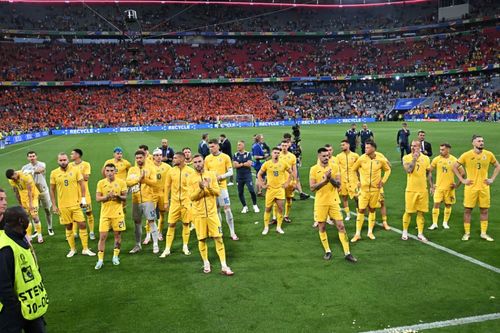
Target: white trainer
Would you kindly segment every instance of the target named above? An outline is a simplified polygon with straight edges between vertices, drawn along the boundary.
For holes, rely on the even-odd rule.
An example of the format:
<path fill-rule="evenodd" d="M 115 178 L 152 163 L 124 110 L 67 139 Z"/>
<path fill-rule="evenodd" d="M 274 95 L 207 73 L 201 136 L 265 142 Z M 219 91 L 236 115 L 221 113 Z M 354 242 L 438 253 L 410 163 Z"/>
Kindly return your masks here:
<path fill-rule="evenodd" d="M 260 213 L 260 210 L 258 206 L 257 205 L 253 205 L 253 209 L 254 213 Z"/>
<path fill-rule="evenodd" d="M 95 234 L 94 232 L 90 232 L 89 235 L 90 240 L 95 240 L 96 239 Z"/>
<path fill-rule="evenodd" d="M 433 224 L 427 229 L 432 230 L 434 230 L 438 228 L 438 225 L 437 224 Z"/>
<path fill-rule="evenodd" d="M 101 269 L 103 265 L 103 261 L 102 260 L 98 260 L 95 266 L 95 270 L 97 270 Z"/>
<path fill-rule="evenodd" d="M 113 256 L 112 261 L 113 265 L 120 265 L 120 261 L 119 257 Z"/>
<path fill-rule="evenodd" d="M 165 249 L 160 256 L 160 258 L 165 258 L 171 254 L 169 249 Z"/>
<path fill-rule="evenodd" d="M 408 233 L 407 231 L 403 231 L 401 238 L 402 240 L 407 241 L 408 239 Z"/>
<path fill-rule="evenodd" d="M 221 274 L 226 276 L 230 276 L 234 275 L 234 272 L 230 269 L 231 268 L 227 266 L 223 268 L 222 267 Z"/>
<path fill-rule="evenodd" d="M 134 254 L 140 252 L 142 249 L 143 248 L 139 245 L 135 245 L 129 252 L 130 254 Z"/>
<path fill-rule="evenodd" d="M 277 227 L 276 232 L 280 234 L 284 234 L 285 232 L 281 229 L 283 228 L 278 228 Z"/>
<path fill-rule="evenodd" d="M 211 272 L 211 268 L 210 263 L 206 263 L 205 265 L 204 263 L 203 272 L 203 273 L 207 274 Z"/>
<path fill-rule="evenodd" d="M 470 234 L 467 234 L 467 233 L 463 235 L 462 240 L 463 241 L 468 241 L 470 238 Z"/>
<path fill-rule="evenodd" d="M 267 235 L 269 231 L 269 228 L 267 227 L 266 226 L 262 232 L 262 235 Z"/>
<path fill-rule="evenodd" d="M 428 239 L 422 234 L 417 236 L 418 240 L 425 243 L 428 242 Z"/>
<path fill-rule="evenodd" d="M 192 254 L 191 253 L 187 245 L 184 245 L 183 247 L 183 251 L 184 255 L 188 256 Z"/>
<path fill-rule="evenodd" d="M 151 240 L 151 233 L 147 233 L 145 238 L 142 244 L 145 245 L 149 244 Z"/>
<path fill-rule="evenodd" d="M 77 254 L 77 253 L 76 249 L 71 249 L 66 256 L 68 258 L 70 258 Z"/>
<path fill-rule="evenodd" d="M 481 234 L 480 237 L 485 240 L 491 242 L 495 241 L 494 240 L 493 238 L 486 234 Z"/>
<path fill-rule="evenodd" d="M 89 249 L 86 249 L 82 250 L 82 255 L 92 256 L 96 256 L 96 253 L 93 252 Z"/>
<path fill-rule="evenodd" d="M 158 244 L 154 244 L 153 247 L 153 254 L 158 254 L 160 250 L 159 251 L 159 247 Z"/>
<path fill-rule="evenodd" d="M 350 214 L 347 214 L 344 220 L 346 221 L 350 221 L 351 217 Z"/>
<path fill-rule="evenodd" d="M 40 244 L 44 242 L 44 240 L 42 234 L 38 234 L 37 238 L 37 242 Z"/>
<path fill-rule="evenodd" d="M 443 223 L 443 228 L 446 229 L 450 229 L 449 225 L 447 224 L 449 223 Z"/>
<path fill-rule="evenodd" d="M 49 236 L 53 236 L 54 234 L 54 233 L 53 229 L 49 228 L 48 231 Z"/>
<path fill-rule="evenodd" d="M 246 206 L 244 206 L 241 212 L 242 214 L 246 214 L 248 211 L 248 207 Z"/>

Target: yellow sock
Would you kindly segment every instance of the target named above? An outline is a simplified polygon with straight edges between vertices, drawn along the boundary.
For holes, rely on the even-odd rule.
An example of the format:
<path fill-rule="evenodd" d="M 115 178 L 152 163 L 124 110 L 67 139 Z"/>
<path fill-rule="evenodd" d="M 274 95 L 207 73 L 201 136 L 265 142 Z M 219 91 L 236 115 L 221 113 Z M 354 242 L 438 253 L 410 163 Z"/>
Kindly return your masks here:
<path fill-rule="evenodd" d="M 184 224 L 183 222 L 182 233 L 183 245 L 188 245 L 190 236 L 190 229 L 189 224 Z"/>
<path fill-rule="evenodd" d="M 328 237 L 326 231 L 324 232 L 319 231 L 319 235 L 320 239 L 321 242 L 325 252 L 331 252 L 328 241 Z"/>
<path fill-rule="evenodd" d="M 91 214 L 87 216 L 88 220 L 89 231 L 92 232 L 94 232 L 94 217 L 92 213 L 89 213 Z"/>
<path fill-rule="evenodd" d="M 31 237 L 33 228 L 32 225 L 31 221 L 30 221 L 26 230 L 28 238 L 30 238 Z"/>
<path fill-rule="evenodd" d="M 75 250 L 76 249 L 76 245 L 75 242 L 73 229 L 69 230 L 66 229 L 66 239 L 69 245 L 71 250 Z"/>
<path fill-rule="evenodd" d="M 160 211 L 159 215 L 158 224 L 158 232 L 161 233 L 162 233 L 164 218 L 164 212 Z"/>
<path fill-rule="evenodd" d="M 264 226 L 267 227 L 269 226 L 269 224 L 271 216 L 271 212 L 269 212 L 265 211 L 264 214 Z"/>
<path fill-rule="evenodd" d="M 206 243 L 206 240 L 204 240 L 198 242 L 198 246 L 200 254 L 201 257 L 204 262 L 207 262 L 208 260 L 208 251 Z"/>
<path fill-rule="evenodd" d="M 364 217 L 365 219 L 364 213 L 358 213 L 356 223 L 356 235 L 360 235 L 362 228 L 362 227 L 364 223 Z"/>
<path fill-rule="evenodd" d="M 452 209 L 452 207 L 445 207 L 444 212 L 444 217 L 443 222 L 448 223 L 451 215 Z"/>
<path fill-rule="evenodd" d="M 368 215 L 368 233 L 372 233 L 375 223 L 376 213 L 374 212 L 370 212 Z"/>
<path fill-rule="evenodd" d="M 146 223 L 145 225 L 145 229 L 146 233 L 150 233 L 150 228 L 149 223 Z"/>
<path fill-rule="evenodd" d="M 432 211 L 432 223 L 437 225 L 438 223 L 439 218 L 440 210 L 439 208 L 433 208 Z M 445 221 L 446 219 L 446 207 L 445 209 Z"/>
<path fill-rule="evenodd" d="M 402 219 L 403 221 L 403 231 L 408 231 L 409 226 L 411 221 L 411 214 L 405 212 Z"/>
<path fill-rule="evenodd" d="M 277 227 L 280 228 L 281 228 L 283 221 L 283 213 L 278 211 L 277 212 Z"/>
<path fill-rule="evenodd" d="M 171 249 L 173 242 L 175 234 L 175 227 L 171 227 L 169 226 L 167 230 L 166 241 L 166 247 L 167 249 Z"/>
<path fill-rule="evenodd" d="M 486 220 L 484 221 L 480 221 L 480 224 L 481 234 L 485 234 L 487 233 L 488 225 L 488 221 Z"/>
<path fill-rule="evenodd" d="M 83 229 L 79 229 L 79 233 L 82 246 L 83 250 L 89 249 L 88 248 L 88 232 L 86 227 Z"/>
<path fill-rule="evenodd" d="M 387 215 L 382 215 L 382 219 L 383 223 L 387 223 Z"/>
<path fill-rule="evenodd" d="M 35 229 L 37 233 L 41 235 L 42 233 L 42 226 L 40 221 L 37 222 L 39 223 L 35 223 Z"/>
<path fill-rule="evenodd" d="M 350 253 L 350 250 L 348 238 L 346 232 L 339 232 L 338 235 L 340 241 L 343 248 L 344 254 L 346 255 Z"/>
<path fill-rule="evenodd" d="M 344 207 L 344 211 L 346 216 L 349 216 L 350 215 L 350 211 L 349 207 Z"/>
<path fill-rule="evenodd" d="M 226 258 L 225 249 L 223 241 L 221 237 L 216 237 L 218 238 L 214 238 L 216 244 L 215 245 L 217 254 L 218 254 L 221 264 L 222 268 L 226 266 Z"/>
<path fill-rule="evenodd" d="M 292 203 L 291 199 L 290 201 L 286 200 L 285 205 L 285 212 L 284 216 L 289 217 L 292 204 Z"/>
<path fill-rule="evenodd" d="M 104 251 L 98 251 L 98 260 L 103 261 L 104 259 Z"/>
<path fill-rule="evenodd" d="M 419 235 L 423 234 L 425 222 L 425 220 L 423 212 L 417 212 L 416 220 L 418 232 Z"/>
<path fill-rule="evenodd" d="M 78 234 L 78 225 L 75 223 L 73 223 L 73 228 L 72 226 L 73 232 L 74 234 Z"/>
<path fill-rule="evenodd" d="M 113 253 L 113 257 L 118 257 L 120 253 L 120 248 L 114 248 Z"/>
<path fill-rule="evenodd" d="M 277 218 L 277 205 L 275 204 L 274 203 L 272 211 L 273 215 L 273 218 Z"/>
<path fill-rule="evenodd" d="M 470 234 L 470 230 L 471 226 L 470 228 L 470 223 L 464 223 L 464 228 L 465 234 Z"/>

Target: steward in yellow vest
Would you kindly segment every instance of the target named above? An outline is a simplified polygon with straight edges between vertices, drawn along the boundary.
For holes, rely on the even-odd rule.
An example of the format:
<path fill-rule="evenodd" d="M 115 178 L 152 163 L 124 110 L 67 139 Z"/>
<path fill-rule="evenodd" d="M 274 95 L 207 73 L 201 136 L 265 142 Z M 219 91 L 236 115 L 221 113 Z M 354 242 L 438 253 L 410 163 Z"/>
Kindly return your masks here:
<path fill-rule="evenodd" d="M 32 332 L 42 333 L 46 332 L 43 316 L 47 310 L 49 301 L 45 287 L 43 283 L 35 255 L 32 248 L 25 238 L 25 231 L 30 219 L 26 212 L 21 206 L 8 208 L 5 212 L 3 218 L 5 225 L 4 233 L 0 235 L 0 332 Z"/>

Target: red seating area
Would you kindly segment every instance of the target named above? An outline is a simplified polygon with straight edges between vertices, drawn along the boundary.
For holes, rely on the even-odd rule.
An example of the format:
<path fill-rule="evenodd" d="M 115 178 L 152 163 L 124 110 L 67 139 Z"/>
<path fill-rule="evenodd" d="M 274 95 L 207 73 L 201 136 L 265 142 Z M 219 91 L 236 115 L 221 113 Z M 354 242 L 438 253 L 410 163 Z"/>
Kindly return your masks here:
<path fill-rule="evenodd" d="M 412 42 L 407 41 L 390 43 L 371 44 L 349 41 L 327 41 L 311 40 L 299 42 L 292 42 L 288 40 L 258 41 L 240 41 L 235 44 L 202 45 L 166 44 L 140 46 L 138 54 L 134 56 L 127 44 L 113 45 L 17 44 L 0 43 L 0 80 L 66 80 L 70 81 L 93 80 L 192 78 L 247 77 L 271 77 L 366 74 L 427 71 L 485 65 L 497 61 L 496 54 L 500 33 L 492 27 L 476 34 L 465 36 L 455 36 L 444 39 L 429 39 Z M 129 64 L 134 57 L 139 65 L 135 68 Z"/>

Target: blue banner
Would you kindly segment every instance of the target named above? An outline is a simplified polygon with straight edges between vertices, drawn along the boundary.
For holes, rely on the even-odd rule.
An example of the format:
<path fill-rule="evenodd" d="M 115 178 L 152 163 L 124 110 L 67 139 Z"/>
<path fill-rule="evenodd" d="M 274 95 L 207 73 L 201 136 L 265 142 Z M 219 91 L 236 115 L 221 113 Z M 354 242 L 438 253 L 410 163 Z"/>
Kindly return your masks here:
<path fill-rule="evenodd" d="M 394 108 L 396 110 L 410 110 L 416 107 L 422 103 L 427 99 L 425 98 L 403 98 L 401 99 L 397 99 Z"/>
<path fill-rule="evenodd" d="M 39 132 L 9 136 L 5 136 L 4 141 L 5 145 L 9 145 L 13 144 L 27 141 L 40 138 L 45 137 L 49 135 L 49 132 L 45 131 L 43 132 Z"/>
<path fill-rule="evenodd" d="M 291 126 L 295 124 L 304 125 L 319 125 L 334 124 L 357 123 L 364 123 L 375 122 L 375 118 L 330 118 L 332 119 L 309 120 L 284 120 L 257 122 L 225 122 L 218 124 L 220 125 L 210 123 L 200 124 L 187 124 L 175 125 L 153 126 L 125 127 L 109 128 L 97 128 L 75 129 L 52 130 L 52 135 L 65 135 L 88 134 L 120 133 L 141 132 L 167 131 L 184 130 L 196 130 L 216 128 L 230 128 L 253 127 L 286 126 Z"/>

